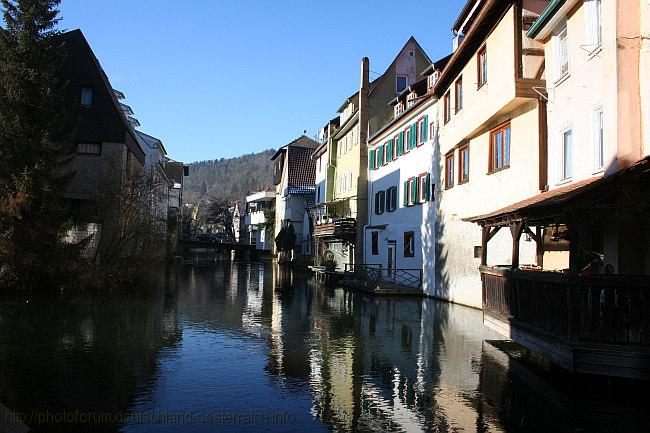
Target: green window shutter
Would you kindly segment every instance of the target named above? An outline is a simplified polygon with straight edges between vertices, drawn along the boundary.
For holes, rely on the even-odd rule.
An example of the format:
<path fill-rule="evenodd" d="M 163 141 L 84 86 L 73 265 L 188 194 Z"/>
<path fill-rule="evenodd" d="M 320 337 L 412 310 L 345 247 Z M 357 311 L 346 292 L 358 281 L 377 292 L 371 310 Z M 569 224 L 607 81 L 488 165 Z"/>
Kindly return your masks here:
<path fill-rule="evenodd" d="M 374 170 L 375 168 L 375 153 L 376 153 L 374 149 L 371 149 L 369 155 L 369 168 L 370 170 Z"/>
<path fill-rule="evenodd" d="M 409 182 L 407 181 L 404 182 L 403 199 L 403 205 L 404 207 L 408 206 L 408 200 L 409 186 Z"/>
<path fill-rule="evenodd" d="M 428 115 L 425 115 L 423 121 L 423 129 L 422 136 L 423 141 L 427 141 L 428 139 Z"/>
<path fill-rule="evenodd" d="M 399 156 L 403 155 L 404 151 L 404 131 L 401 131 L 398 136 L 398 147 L 397 152 L 398 156 Z"/>
<path fill-rule="evenodd" d="M 411 180 L 411 203 L 415 203 L 414 204 L 418 202 L 418 178 L 415 178 Z"/>
<path fill-rule="evenodd" d="M 392 139 L 390 139 L 388 143 L 388 155 L 387 159 L 388 161 L 392 161 L 393 159 L 393 152 L 394 140 Z"/>
<path fill-rule="evenodd" d="M 411 135 L 410 145 L 410 149 L 412 149 L 416 147 L 417 141 L 417 123 L 413 123 L 415 124 L 411 125 L 411 132 L 410 137 Z"/>
<path fill-rule="evenodd" d="M 378 157 L 377 155 L 378 162 L 378 166 L 379 166 L 383 165 L 384 157 L 383 146 L 380 146 L 377 150 Z"/>
<path fill-rule="evenodd" d="M 425 176 L 424 188 L 423 194 L 425 201 L 429 201 L 430 199 L 430 192 L 431 188 L 430 179 L 430 175 L 428 172 Z"/>

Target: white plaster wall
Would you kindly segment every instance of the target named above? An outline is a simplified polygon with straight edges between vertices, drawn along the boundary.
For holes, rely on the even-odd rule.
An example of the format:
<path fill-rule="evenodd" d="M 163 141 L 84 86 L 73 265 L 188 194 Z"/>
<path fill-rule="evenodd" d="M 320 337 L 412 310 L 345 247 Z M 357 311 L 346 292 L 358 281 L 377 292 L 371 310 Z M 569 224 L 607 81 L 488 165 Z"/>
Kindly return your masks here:
<path fill-rule="evenodd" d="M 425 173 L 430 173 L 431 182 L 434 181 L 437 164 L 434 160 L 435 139 L 429 135 L 427 142 L 390 162 L 386 165 L 370 171 L 368 177 L 369 181 L 368 226 L 387 225 L 385 230 L 367 229 L 365 236 L 365 263 L 380 264 L 386 269 L 388 258 L 388 240 L 394 240 L 396 244 L 396 269 L 423 269 L 423 290 L 425 294 L 433 295 L 435 280 L 435 238 L 434 227 L 436 215 L 435 200 L 411 206 L 404 206 L 403 183 L 410 178 Z M 370 147 L 375 148 L 392 138 L 422 116 L 427 115 L 430 123 L 435 121 L 437 114 L 437 103 L 431 99 L 413 112 L 406 115 L 390 129 L 373 139 Z M 375 192 L 387 189 L 392 186 L 398 186 L 397 209 L 392 212 L 385 211 L 382 215 L 375 214 Z M 406 231 L 415 231 L 415 246 L 414 257 L 404 257 L 404 235 Z M 379 255 L 372 255 L 371 246 L 371 231 L 379 231 Z"/>
<path fill-rule="evenodd" d="M 327 193 L 327 176 L 329 156 L 329 152 L 325 151 L 316 161 L 316 171 L 315 180 L 316 192 L 315 203 L 321 203 L 326 201 Z M 320 185 L 320 196 L 318 193 L 318 188 Z"/>
<path fill-rule="evenodd" d="M 641 101 L 641 122 L 643 146 L 643 156 L 650 156 L 650 1 L 646 0 L 640 0 L 640 33 L 641 37 L 640 44 L 640 57 L 639 70 Z"/>
<path fill-rule="evenodd" d="M 474 246 L 481 246 L 481 228 L 476 224 L 463 221 L 463 219 L 486 214 L 538 194 L 538 109 L 536 101 L 531 101 L 497 122 L 511 120 L 511 133 L 510 168 L 488 175 L 490 131 L 486 131 L 468 140 L 470 151 L 470 173 L 469 182 L 458 185 L 458 151 L 454 152 L 455 162 L 455 186 L 445 190 L 444 179 L 444 156 L 440 162 L 436 183 L 440 187 L 436 194 L 440 199 L 437 231 L 438 240 L 437 261 L 438 278 L 434 295 L 451 301 L 478 308 L 482 307 L 480 274 L 478 270 L 480 258 L 474 258 Z M 503 229 L 488 243 L 488 265 L 511 264 L 512 238 L 508 229 Z M 457 137 L 455 129 L 450 124 L 440 129 L 441 156 L 447 154 L 453 145 L 448 136 Z M 535 242 L 527 242 L 521 238 L 520 264 L 531 264 L 535 262 Z"/>
<path fill-rule="evenodd" d="M 548 96 L 548 181 L 550 190 L 571 182 L 583 180 L 603 173 L 603 167 L 598 167 L 595 128 L 595 113 L 598 108 L 603 108 L 605 137 L 610 136 L 608 118 L 617 114 L 605 104 L 603 56 L 611 51 L 600 49 L 590 53 L 588 43 L 585 18 L 585 7 L 580 7 L 567 19 L 567 35 L 569 47 L 569 74 L 558 80 L 555 74 L 553 38 L 549 39 L 545 45 L 546 69 Z M 562 180 L 562 133 L 568 128 L 572 129 L 572 177 L 567 180 Z M 604 168 L 616 166 L 616 140 L 604 139 Z"/>

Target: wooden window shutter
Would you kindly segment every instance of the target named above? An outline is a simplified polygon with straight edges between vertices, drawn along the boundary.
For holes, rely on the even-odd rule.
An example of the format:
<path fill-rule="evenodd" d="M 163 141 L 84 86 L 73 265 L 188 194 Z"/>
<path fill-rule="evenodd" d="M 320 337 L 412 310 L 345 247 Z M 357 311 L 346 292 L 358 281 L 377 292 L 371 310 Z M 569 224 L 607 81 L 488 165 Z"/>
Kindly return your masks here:
<path fill-rule="evenodd" d="M 423 121 L 422 140 L 424 142 L 428 140 L 428 115 L 425 115 Z"/>
<path fill-rule="evenodd" d="M 404 207 L 408 206 L 409 190 L 409 181 L 404 181 L 403 201 L 403 205 Z"/>
<path fill-rule="evenodd" d="M 429 201 L 430 199 L 430 191 L 431 187 L 430 182 L 430 175 L 431 174 L 427 173 L 424 178 L 423 193 L 423 197 L 425 201 Z"/>
<path fill-rule="evenodd" d="M 369 169 L 371 170 L 375 169 L 375 153 L 376 153 L 374 149 L 371 149 L 369 153 Z"/>
<path fill-rule="evenodd" d="M 398 134 L 397 152 L 398 156 L 399 156 L 403 155 L 404 151 L 404 131 L 400 131 L 399 136 Z"/>
<path fill-rule="evenodd" d="M 418 178 L 413 178 L 411 181 L 411 192 L 410 190 L 411 196 L 411 203 L 413 203 L 414 204 L 418 202 Z"/>
<path fill-rule="evenodd" d="M 393 159 L 393 145 L 394 147 L 393 139 L 389 139 L 387 149 L 388 153 L 387 158 L 388 161 L 392 161 Z"/>

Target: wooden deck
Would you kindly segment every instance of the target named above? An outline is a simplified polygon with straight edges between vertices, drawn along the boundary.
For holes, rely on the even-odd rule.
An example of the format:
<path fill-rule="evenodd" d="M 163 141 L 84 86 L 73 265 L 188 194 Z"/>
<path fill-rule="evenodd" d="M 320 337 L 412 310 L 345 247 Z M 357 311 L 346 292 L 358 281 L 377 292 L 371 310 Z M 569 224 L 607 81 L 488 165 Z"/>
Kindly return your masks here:
<path fill-rule="evenodd" d="M 482 267 L 484 321 L 487 326 L 530 349 L 545 356 L 554 362 L 570 371 L 650 380 L 650 278 L 645 276 L 633 277 L 618 275 L 586 277 L 558 273 L 490 268 Z"/>

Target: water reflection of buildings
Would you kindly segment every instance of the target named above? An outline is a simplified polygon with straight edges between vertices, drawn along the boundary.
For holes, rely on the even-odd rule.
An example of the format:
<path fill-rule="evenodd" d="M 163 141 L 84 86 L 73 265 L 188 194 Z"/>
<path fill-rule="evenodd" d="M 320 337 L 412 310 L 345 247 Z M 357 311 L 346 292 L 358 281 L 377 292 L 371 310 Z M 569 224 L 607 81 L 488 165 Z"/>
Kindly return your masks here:
<path fill-rule="evenodd" d="M 159 359 L 162 352 L 175 350 L 181 338 L 181 330 L 175 294 L 175 279 L 165 280 L 164 272 L 158 280 L 152 276 L 149 284 L 136 290 L 116 291 L 108 294 L 86 293 L 78 295 L 17 298 L 12 300 L 5 297 L 0 305 L 0 338 L 3 342 L 3 349 L 0 353 L 0 394 L 5 405 L 14 411 L 26 413 L 100 413 L 127 413 L 141 396 L 152 392 L 159 372 Z M 86 431 L 97 429 L 100 425 L 60 423 L 29 427 L 36 430 L 59 431 Z M 115 419 L 109 426 L 101 422 L 101 429 L 114 430 L 120 427 Z"/>
<path fill-rule="evenodd" d="M 272 325 L 269 359 L 270 371 L 277 374 L 307 381 L 314 396 L 313 414 L 337 430 L 401 430 L 416 431 L 458 429 L 475 430 L 480 420 L 487 418 L 479 409 L 479 370 L 482 342 L 485 337 L 480 312 L 437 302 L 429 299 L 375 299 L 343 291 L 324 288 L 300 280 L 285 270 L 277 270 L 274 277 Z M 495 422 L 488 420 L 483 423 L 498 431 Z"/>

